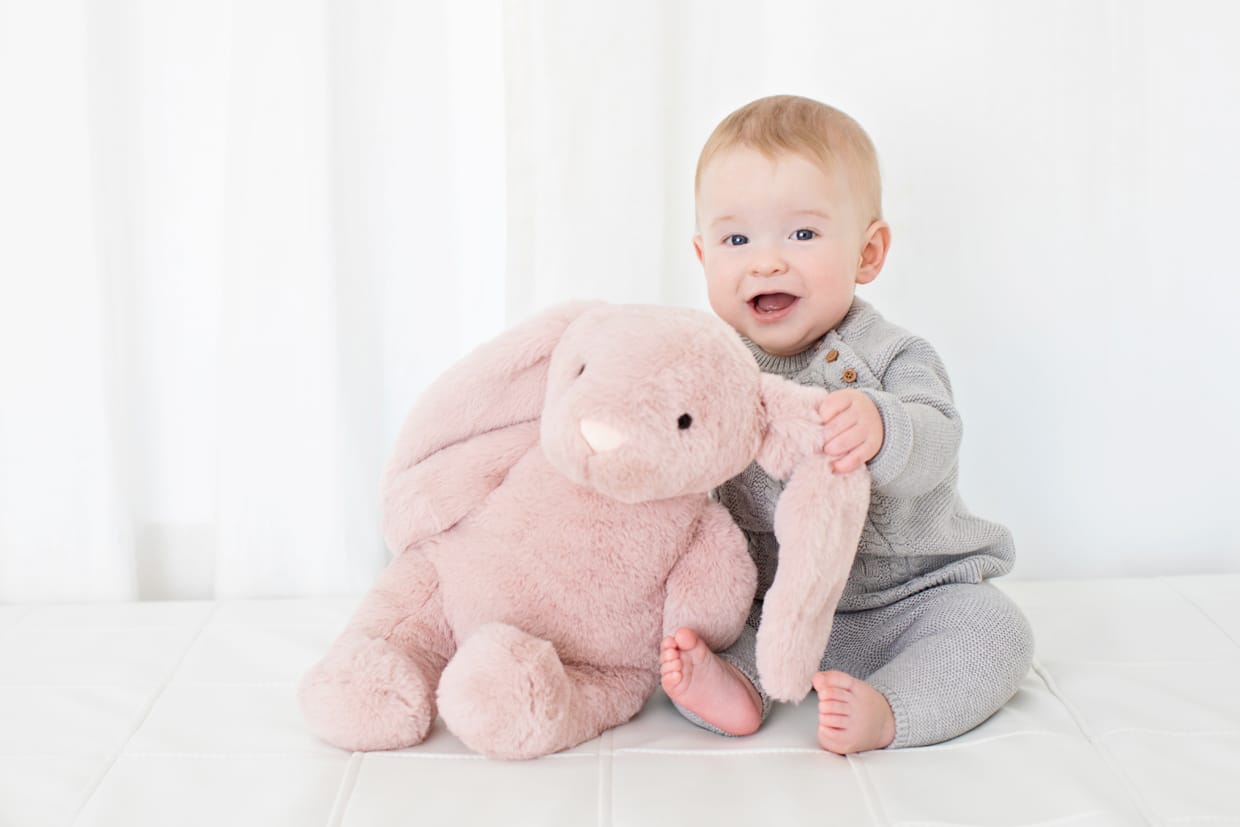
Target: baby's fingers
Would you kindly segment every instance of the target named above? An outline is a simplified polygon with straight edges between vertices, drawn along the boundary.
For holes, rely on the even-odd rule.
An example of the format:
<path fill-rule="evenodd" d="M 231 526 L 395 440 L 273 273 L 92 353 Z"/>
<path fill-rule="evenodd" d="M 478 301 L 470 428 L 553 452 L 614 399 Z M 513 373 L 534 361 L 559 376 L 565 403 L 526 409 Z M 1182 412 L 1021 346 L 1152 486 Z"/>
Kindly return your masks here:
<path fill-rule="evenodd" d="M 866 462 L 865 455 L 864 446 L 859 446 L 831 464 L 832 470 L 838 474 L 846 474 L 862 466 Z"/>
<path fill-rule="evenodd" d="M 824 453 L 831 457 L 843 457 L 862 445 L 864 438 L 862 430 L 853 424 L 834 436 L 829 437 L 824 447 Z"/>
<path fill-rule="evenodd" d="M 824 424 L 822 432 L 824 454 L 842 454 L 846 449 L 835 450 L 831 447 L 833 443 L 846 434 L 857 429 L 860 419 L 855 409 L 850 408 L 839 413 L 830 421 Z"/>
<path fill-rule="evenodd" d="M 844 393 L 836 392 L 828 395 L 819 405 L 817 410 L 824 424 L 829 422 L 838 415 L 849 408 L 851 404 L 851 400 L 848 395 Z"/>

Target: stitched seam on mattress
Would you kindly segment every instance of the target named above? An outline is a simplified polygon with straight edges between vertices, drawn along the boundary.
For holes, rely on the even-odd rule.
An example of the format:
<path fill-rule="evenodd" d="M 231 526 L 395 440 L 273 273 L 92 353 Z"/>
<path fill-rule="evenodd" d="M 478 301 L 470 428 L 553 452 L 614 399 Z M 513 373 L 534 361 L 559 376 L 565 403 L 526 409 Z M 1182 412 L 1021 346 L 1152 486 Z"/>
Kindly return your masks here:
<path fill-rule="evenodd" d="M 213 751 L 175 752 L 127 752 L 122 756 L 126 759 L 201 759 L 276 758 L 319 758 L 327 760 L 334 760 L 340 752 L 307 750 L 237 751 L 233 752 Z"/>
<path fill-rule="evenodd" d="M 1174 591 L 1194 608 L 1238 647 L 1240 647 L 1240 642 L 1204 608 L 1199 604 L 1189 595 L 1179 589 L 1170 580 L 1163 578 L 1164 582 Z"/>
<path fill-rule="evenodd" d="M 943 743 L 899 748 L 899 752 L 921 752 L 948 751 L 971 748 L 980 745 L 1017 737 L 1031 736 L 1065 738 L 1074 738 L 1074 734 L 1045 730 L 1017 730 L 1015 731 L 962 741 L 955 739 Z"/>
<path fill-rule="evenodd" d="M 1221 729 L 1173 730 L 1137 727 L 1119 727 L 1100 733 L 1100 737 L 1122 734 L 1147 734 L 1163 736 L 1189 736 L 1198 738 L 1216 736 L 1235 736 L 1240 735 L 1240 729 L 1231 729 L 1227 728 Z"/>
<path fill-rule="evenodd" d="M 407 751 L 385 751 L 381 752 L 383 760 L 400 759 L 416 760 L 421 759 L 479 761 L 486 761 L 493 760 L 482 754 L 470 754 L 435 752 L 421 752 L 414 748 Z M 555 753 L 539 757 L 538 761 L 565 760 L 584 760 L 597 759 L 596 754 L 576 752 L 574 753 Z"/>
<path fill-rule="evenodd" d="M 104 767 L 82 799 L 70 824 L 77 824 L 79 819 L 106 779 L 129 744 L 148 719 L 151 712 L 162 696 L 176 674 L 180 671 L 187 656 L 202 635 L 221 605 L 217 602 L 204 617 L 196 632 L 183 649 L 176 663 L 169 671 L 157 689 L 150 697 L 140 717 L 118 749 L 111 754 Z"/>
<path fill-rule="evenodd" d="M 1062 704 L 1092 748 L 1119 781 L 1122 789 L 1126 790 L 1130 801 L 1147 824 L 1154 825 L 1158 824 L 1160 820 L 1153 817 L 1136 784 L 1123 770 L 1109 750 L 1094 736 L 1086 726 L 1082 715 L 1065 697 L 1048 671 L 1035 656 L 1030 667 L 1042 679 L 1053 696 Z"/>
<path fill-rule="evenodd" d="M 1046 820 L 1033 822 L 1021 822 L 1018 827 L 1055 827 L 1077 823 L 1085 819 L 1092 819 L 1098 816 L 1106 816 L 1114 814 L 1104 810 L 1092 810 Z M 912 821 L 902 820 L 899 827 L 961 827 L 960 822 L 930 821 Z"/>
<path fill-rule="evenodd" d="M 756 748 L 731 750 L 709 749 L 699 749 L 624 748 L 614 750 L 615 754 L 639 754 L 720 757 L 731 757 L 749 755 L 794 754 L 824 755 L 824 751 L 820 749 L 802 748 Z"/>
<path fill-rule="evenodd" d="M 698 755 L 706 757 L 723 756 L 781 754 L 805 754 L 816 755 L 823 754 L 822 749 L 804 748 L 758 748 L 725 750 L 713 749 L 709 750 L 679 749 L 647 748 L 624 748 L 615 750 L 616 753 L 690 755 Z M 900 752 L 947 751 L 968 748 L 983 744 L 1015 737 L 1026 736 L 1073 737 L 1071 734 L 1046 730 L 1018 730 L 961 742 L 956 740 L 938 744 L 900 748 Z"/>
<path fill-rule="evenodd" d="M 609 730 L 603 733 L 598 743 L 598 811 L 597 815 L 599 827 L 610 827 L 614 822 L 614 804 L 612 792 L 612 779 L 613 731 Z"/>
<path fill-rule="evenodd" d="M 863 766 L 863 757 L 849 755 L 845 757 L 866 805 L 872 823 L 877 827 L 884 827 L 891 823 L 881 805 L 881 797 L 878 793 Z"/>
<path fill-rule="evenodd" d="M 339 827 L 342 823 L 352 798 L 365 754 L 361 752 L 353 752 L 343 774 L 341 780 L 326 827 Z"/>

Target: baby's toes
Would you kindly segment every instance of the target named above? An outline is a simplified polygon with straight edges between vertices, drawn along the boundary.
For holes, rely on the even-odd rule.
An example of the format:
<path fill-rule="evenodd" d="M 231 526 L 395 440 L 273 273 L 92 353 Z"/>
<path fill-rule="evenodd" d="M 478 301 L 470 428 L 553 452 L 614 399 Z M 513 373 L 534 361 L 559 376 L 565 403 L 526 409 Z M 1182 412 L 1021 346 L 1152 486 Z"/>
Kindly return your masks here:
<path fill-rule="evenodd" d="M 856 679 L 845 673 L 837 671 L 816 672 L 812 680 L 812 685 L 821 697 L 838 697 L 843 696 L 850 692 L 856 683 Z"/>
<path fill-rule="evenodd" d="M 851 711 L 851 705 L 845 701 L 839 700 L 820 700 L 819 705 L 819 720 L 824 722 L 830 718 L 847 717 Z"/>
<path fill-rule="evenodd" d="M 856 739 L 849 731 L 821 725 L 818 730 L 818 740 L 821 747 L 830 752 L 841 755 L 851 754 L 857 751 Z"/>
<path fill-rule="evenodd" d="M 673 637 L 673 641 L 676 646 L 683 651 L 691 650 L 697 645 L 700 639 L 695 630 L 683 627 L 676 631 Z"/>
<path fill-rule="evenodd" d="M 679 662 L 674 665 L 668 664 L 662 664 L 660 681 L 664 690 L 672 695 L 681 685 L 683 681 L 683 676 Z"/>

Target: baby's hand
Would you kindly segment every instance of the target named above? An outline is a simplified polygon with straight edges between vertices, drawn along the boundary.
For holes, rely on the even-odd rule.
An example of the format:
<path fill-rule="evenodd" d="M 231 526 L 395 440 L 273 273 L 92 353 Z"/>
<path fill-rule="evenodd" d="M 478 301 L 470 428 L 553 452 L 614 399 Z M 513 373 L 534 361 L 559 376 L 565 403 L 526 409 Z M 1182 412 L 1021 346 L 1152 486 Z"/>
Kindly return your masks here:
<path fill-rule="evenodd" d="M 884 432 L 882 418 L 876 406 L 869 396 L 858 390 L 845 389 L 830 393 L 817 409 L 825 425 L 824 442 L 824 453 L 835 460 L 831 469 L 837 473 L 847 473 L 859 467 L 874 457 L 881 449 L 884 439 Z"/>

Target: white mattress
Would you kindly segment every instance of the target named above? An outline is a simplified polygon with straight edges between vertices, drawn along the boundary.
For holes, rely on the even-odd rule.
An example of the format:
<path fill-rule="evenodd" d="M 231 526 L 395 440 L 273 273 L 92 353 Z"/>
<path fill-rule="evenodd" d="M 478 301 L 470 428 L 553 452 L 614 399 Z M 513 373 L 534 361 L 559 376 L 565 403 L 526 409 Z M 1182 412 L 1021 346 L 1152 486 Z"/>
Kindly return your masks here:
<path fill-rule="evenodd" d="M 636 720 L 570 752 L 522 764 L 477 758 L 438 725 L 425 745 L 398 753 L 346 754 L 317 741 L 304 730 L 294 699 L 295 682 L 344 624 L 355 599 L 0 607 L 0 825 L 339 825 L 434 824 L 643 825 L 658 824 L 1029 825 L 1240 824 L 1240 574 L 1176 578 L 1000 583 L 1025 609 L 1037 633 L 1037 662 L 1016 697 L 981 728 L 941 746 L 839 758 L 815 747 L 813 703 L 779 708 L 759 735 L 729 740 L 693 728 L 658 693 Z"/>

